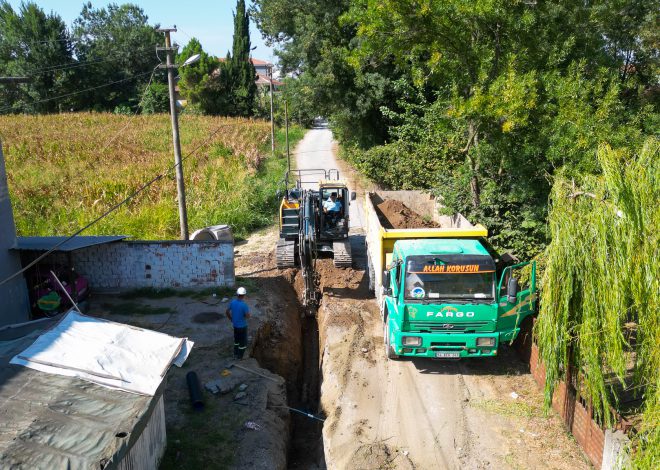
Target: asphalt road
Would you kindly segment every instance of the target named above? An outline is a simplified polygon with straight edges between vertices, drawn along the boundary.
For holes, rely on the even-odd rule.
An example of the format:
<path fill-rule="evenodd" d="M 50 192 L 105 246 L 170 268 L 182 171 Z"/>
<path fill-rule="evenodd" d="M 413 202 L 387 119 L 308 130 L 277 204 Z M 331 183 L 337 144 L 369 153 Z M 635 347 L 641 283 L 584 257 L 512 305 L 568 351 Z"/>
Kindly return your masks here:
<path fill-rule="evenodd" d="M 302 186 L 307 189 L 318 188 L 318 181 L 323 178 L 323 173 L 315 170 L 338 170 L 340 174 L 340 179 L 347 183 L 351 191 L 356 190 L 355 185 L 347 171 L 342 171 L 345 165 L 339 163 L 335 157 L 336 145 L 331 132 L 327 127 L 323 126 L 309 130 L 296 148 L 295 152 L 296 162 L 296 169 L 300 171 L 303 182 Z M 364 206 L 362 196 L 352 202 L 349 209 L 350 225 L 352 229 L 361 229 L 364 225 Z"/>

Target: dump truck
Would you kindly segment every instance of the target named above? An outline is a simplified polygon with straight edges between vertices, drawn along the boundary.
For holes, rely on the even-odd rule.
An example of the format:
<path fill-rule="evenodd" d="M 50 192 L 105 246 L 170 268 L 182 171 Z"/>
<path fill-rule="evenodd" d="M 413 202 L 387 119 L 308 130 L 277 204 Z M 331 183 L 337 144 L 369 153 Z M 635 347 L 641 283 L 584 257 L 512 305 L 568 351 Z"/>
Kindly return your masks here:
<path fill-rule="evenodd" d="M 530 264 L 507 254 L 500 256 L 487 241 L 487 229 L 480 224 L 474 225 L 461 215 L 440 216 L 438 199 L 419 191 L 379 191 L 366 193 L 366 241 L 369 287 L 378 300 L 383 323 L 385 351 L 388 358 L 415 357 L 450 359 L 496 356 L 502 343 L 514 343 L 526 318 L 530 320 L 536 309 L 536 266 L 532 261 L 525 286 L 520 285 L 521 269 Z M 423 221 L 420 227 L 398 228 L 380 208 L 388 205 L 389 200 L 409 209 Z"/>

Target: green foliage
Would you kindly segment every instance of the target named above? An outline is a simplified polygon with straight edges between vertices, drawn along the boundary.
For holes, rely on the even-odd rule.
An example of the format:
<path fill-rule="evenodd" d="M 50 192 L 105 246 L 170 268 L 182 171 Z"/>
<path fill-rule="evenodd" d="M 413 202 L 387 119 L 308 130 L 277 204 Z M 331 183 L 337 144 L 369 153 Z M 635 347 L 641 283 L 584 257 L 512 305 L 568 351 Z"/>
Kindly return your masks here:
<path fill-rule="evenodd" d="M 61 18 L 54 13 L 47 14 L 34 3 L 22 3 L 18 11 L 14 11 L 9 3 L 4 0 L 0 2 L 0 76 L 26 76 L 31 78 L 29 84 L 0 84 L 0 114 L 12 112 L 53 112 L 61 109 L 68 110 L 71 104 L 71 100 L 36 102 L 54 96 L 64 94 L 75 87 L 74 70 L 61 67 L 74 63 L 71 39 Z"/>
<path fill-rule="evenodd" d="M 117 84 L 100 88 L 76 95 L 76 110 L 104 110 L 113 109 L 116 105 L 129 103 L 136 107 L 150 73 L 159 61 L 153 53 L 157 45 L 162 45 L 163 39 L 148 22 L 148 17 L 139 6 L 132 4 L 110 4 L 105 8 L 94 8 L 90 2 L 84 4 L 79 17 L 74 21 L 72 32 L 75 54 L 78 61 L 89 63 L 84 67 L 77 68 L 76 83 L 77 90 L 87 89 L 104 85 L 110 82 L 121 81 Z M 147 74 L 140 77 L 132 78 L 139 74 Z"/>
<path fill-rule="evenodd" d="M 23 3 L 15 12 L 6 0 L 0 0 L 0 76 L 26 76 L 30 78 L 29 84 L 0 85 L 0 114 L 13 112 L 42 113 L 83 110 L 111 111 L 124 106 L 136 107 L 150 73 L 158 62 L 152 51 L 163 39 L 148 22 L 148 18 L 138 6 L 130 4 L 111 4 L 104 8 L 94 9 L 90 3 L 84 4 L 80 16 L 76 19 L 70 33 L 60 17 L 54 13 L 47 14 L 33 2 Z"/>
<path fill-rule="evenodd" d="M 546 400 L 549 404 L 558 381 L 564 378 L 568 365 L 578 373 L 578 391 L 593 405 L 595 414 L 608 424 L 612 422 L 612 409 L 616 409 L 624 387 L 634 389 L 644 402 L 643 423 L 639 430 L 634 454 L 641 462 L 656 454 L 660 439 L 658 427 L 660 384 L 660 265 L 657 261 L 660 244 L 660 142 L 656 139 L 650 139 L 633 155 L 603 145 L 598 152 L 598 160 L 604 172 L 599 176 L 587 176 L 576 181 L 559 174 L 553 186 L 549 219 L 552 241 L 548 248 L 540 315 L 536 330 L 540 352 L 546 368 Z"/>
<path fill-rule="evenodd" d="M 245 9 L 245 0 L 238 0 L 234 20 L 234 30 L 232 54 L 228 53 L 225 60 L 221 62 L 217 72 L 210 77 L 206 82 L 200 96 L 201 105 L 205 112 L 212 114 L 247 117 L 255 115 L 255 101 L 257 90 L 255 81 L 257 76 L 250 57 L 249 17 Z"/>
<path fill-rule="evenodd" d="M 306 101 L 304 108 L 312 116 L 329 116 L 335 134 L 344 142 L 350 142 L 365 147 L 382 143 L 387 139 L 387 122 L 380 111 L 381 106 L 393 103 L 400 97 L 394 85 L 395 70 L 391 63 L 372 62 L 360 69 L 354 68 L 349 61 L 349 50 L 357 45 L 354 25 L 340 23 L 340 18 L 353 2 L 346 0 L 327 1 L 323 0 L 256 0 L 251 13 L 258 26 L 266 38 L 279 46 L 277 53 L 281 70 L 286 74 L 292 73 L 296 77 L 301 95 Z"/>
<path fill-rule="evenodd" d="M 179 75 L 181 78 L 178 84 L 182 97 L 188 100 L 188 105 L 200 102 L 200 96 L 203 87 L 209 79 L 211 75 L 218 67 L 218 62 L 216 58 L 206 53 L 197 39 L 193 37 L 177 56 L 177 63 L 182 63 L 189 58 L 196 54 L 200 54 L 200 58 L 198 62 L 179 69 Z"/>
<path fill-rule="evenodd" d="M 141 107 L 143 114 L 165 113 L 169 113 L 170 108 L 169 101 L 169 89 L 167 84 L 155 82 L 157 83 L 151 83 L 145 92 L 142 100 Z"/>

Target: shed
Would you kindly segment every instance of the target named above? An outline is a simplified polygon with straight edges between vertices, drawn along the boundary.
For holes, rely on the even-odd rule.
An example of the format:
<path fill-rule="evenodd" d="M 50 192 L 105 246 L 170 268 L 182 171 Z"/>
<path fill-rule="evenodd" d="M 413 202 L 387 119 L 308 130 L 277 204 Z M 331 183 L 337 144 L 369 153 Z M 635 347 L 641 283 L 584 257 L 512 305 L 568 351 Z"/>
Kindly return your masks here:
<path fill-rule="evenodd" d="M 65 268 L 65 272 L 59 274 L 63 277 L 62 281 L 72 286 L 69 293 L 76 302 L 85 298 L 87 293 L 87 287 L 86 282 L 81 286 L 78 280 L 72 254 L 76 251 L 93 246 L 113 243 L 129 238 L 125 234 L 116 236 L 76 236 L 72 238 L 63 236 L 33 236 L 17 237 L 14 245 L 11 249 L 20 253 L 21 263 L 24 267 L 28 265 L 44 253 L 52 250 L 52 254 L 42 260 L 26 272 L 26 277 L 30 303 L 34 312 L 38 312 L 37 305 L 39 297 L 49 290 L 59 290 L 51 278 L 50 271 L 54 265 L 58 264 Z"/>
<path fill-rule="evenodd" d="M 70 470 L 105 469 L 156 469 L 165 449 L 166 437 L 163 395 L 164 381 L 153 397 L 108 388 L 76 378 L 50 374 L 9 363 L 12 357 L 31 345 L 41 333 L 54 325 L 57 320 L 48 318 L 0 329 L 0 424 L 0 468 L 29 469 L 66 469 Z"/>

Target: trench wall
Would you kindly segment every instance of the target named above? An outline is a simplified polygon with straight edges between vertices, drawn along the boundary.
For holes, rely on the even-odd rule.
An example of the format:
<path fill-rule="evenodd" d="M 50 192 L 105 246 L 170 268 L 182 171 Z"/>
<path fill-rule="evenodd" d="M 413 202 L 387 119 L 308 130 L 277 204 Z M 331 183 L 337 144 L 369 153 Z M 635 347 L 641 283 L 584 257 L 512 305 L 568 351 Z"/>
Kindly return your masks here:
<path fill-rule="evenodd" d="M 145 288 L 199 288 L 229 286 L 234 286 L 235 282 L 233 242 L 221 241 L 122 241 L 98 245 L 74 251 L 71 255 L 74 268 L 89 280 L 91 288 L 97 290 L 105 290 Z M 52 262 L 67 263 L 67 254 L 59 254 L 50 257 Z"/>

